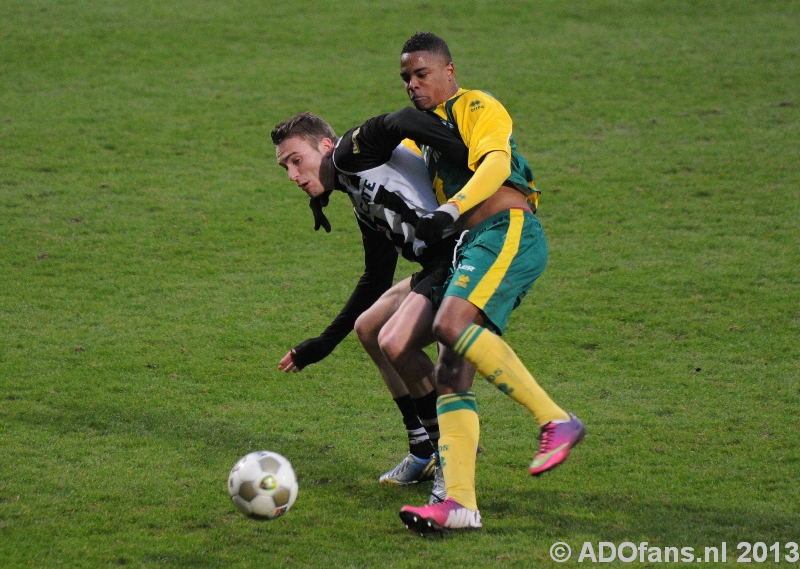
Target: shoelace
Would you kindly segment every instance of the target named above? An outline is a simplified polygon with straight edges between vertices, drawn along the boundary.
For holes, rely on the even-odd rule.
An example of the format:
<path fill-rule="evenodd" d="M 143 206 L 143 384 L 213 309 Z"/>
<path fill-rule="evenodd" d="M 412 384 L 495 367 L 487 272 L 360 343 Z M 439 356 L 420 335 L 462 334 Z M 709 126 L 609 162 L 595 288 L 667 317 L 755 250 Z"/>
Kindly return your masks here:
<path fill-rule="evenodd" d="M 550 423 L 545 426 L 540 436 L 540 448 L 546 448 L 548 444 L 554 430 L 554 426 Z"/>
<path fill-rule="evenodd" d="M 452 265 L 454 269 L 457 269 L 457 254 L 458 250 L 463 243 L 463 241 L 469 230 L 465 230 L 460 234 L 459 238 L 456 243 L 453 254 L 453 258 Z"/>

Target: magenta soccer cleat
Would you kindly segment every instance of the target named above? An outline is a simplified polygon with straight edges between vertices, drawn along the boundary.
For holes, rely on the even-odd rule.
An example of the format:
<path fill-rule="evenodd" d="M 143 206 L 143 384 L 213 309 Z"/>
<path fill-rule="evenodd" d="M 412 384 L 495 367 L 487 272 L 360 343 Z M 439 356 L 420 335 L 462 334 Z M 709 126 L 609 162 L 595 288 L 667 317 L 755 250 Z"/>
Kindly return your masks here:
<path fill-rule="evenodd" d="M 442 502 L 421 507 L 404 506 L 400 511 L 399 515 L 408 530 L 417 532 L 422 535 L 432 532 L 442 532 L 448 530 L 476 530 L 481 529 L 482 525 L 479 511 L 466 508 L 451 498 L 448 498 Z"/>
<path fill-rule="evenodd" d="M 570 412 L 570 419 L 562 421 L 552 421 L 543 426 L 541 430 L 541 437 L 538 452 L 530 466 L 529 471 L 531 475 L 538 476 L 554 468 L 566 460 L 569 455 L 570 449 L 583 440 L 585 433 L 584 424 Z"/>

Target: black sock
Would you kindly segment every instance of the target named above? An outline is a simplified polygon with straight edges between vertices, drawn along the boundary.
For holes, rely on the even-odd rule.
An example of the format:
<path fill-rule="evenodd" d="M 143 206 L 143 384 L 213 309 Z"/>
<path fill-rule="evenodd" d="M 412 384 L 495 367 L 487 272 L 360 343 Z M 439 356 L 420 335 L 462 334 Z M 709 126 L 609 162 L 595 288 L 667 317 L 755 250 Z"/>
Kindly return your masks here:
<path fill-rule="evenodd" d="M 429 458 L 435 452 L 435 448 L 432 444 L 426 429 L 420 421 L 414 401 L 409 394 L 395 399 L 394 400 L 402 414 L 405 427 L 407 431 L 409 446 L 409 451 L 415 456 L 419 458 Z"/>
<path fill-rule="evenodd" d="M 438 452 L 438 442 L 440 437 L 438 419 L 436 407 L 437 399 L 437 393 L 435 389 L 421 398 L 413 399 L 419 421 L 425 429 L 431 442 L 433 449 Z"/>

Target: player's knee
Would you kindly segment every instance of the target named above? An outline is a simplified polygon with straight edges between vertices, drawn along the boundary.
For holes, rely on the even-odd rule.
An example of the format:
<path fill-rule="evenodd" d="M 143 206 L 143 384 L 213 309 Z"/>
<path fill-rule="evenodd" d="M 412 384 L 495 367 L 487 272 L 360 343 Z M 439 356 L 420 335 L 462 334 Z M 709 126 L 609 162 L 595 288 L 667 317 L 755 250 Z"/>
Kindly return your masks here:
<path fill-rule="evenodd" d="M 359 316 L 354 325 L 354 332 L 363 346 L 376 345 L 377 341 L 377 330 L 366 312 Z"/>
<path fill-rule="evenodd" d="M 401 356 L 403 352 L 403 347 L 400 342 L 398 337 L 390 327 L 384 326 L 381 330 L 378 336 L 378 343 L 382 352 L 391 361 L 397 361 Z"/>
<path fill-rule="evenodd" d="M 449 347 L 453 347 L 463 328 L 460 324 L 447 318 L 440 318 L 438 314 L 433 324 L 433 332 L 438 341 Z"/>

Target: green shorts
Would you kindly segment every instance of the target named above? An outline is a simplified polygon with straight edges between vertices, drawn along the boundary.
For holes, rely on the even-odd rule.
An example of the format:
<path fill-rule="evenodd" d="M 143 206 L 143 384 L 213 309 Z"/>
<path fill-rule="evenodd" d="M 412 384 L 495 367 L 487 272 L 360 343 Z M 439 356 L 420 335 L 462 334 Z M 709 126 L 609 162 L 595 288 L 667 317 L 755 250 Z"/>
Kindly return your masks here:
<path fill-rule="evenodd" d="M 443 288 L 443 297 L 454 296 L 466 299 L 482 311 L 488 319 L 490 327 L 495 333 L 503 334 L 512 310 L 518 306 L 533 284 L 545 269 L 548 253 L 544 232 L 536 216 L 526 210 L 515 208 L 498 213 L 488 218 L 470 230 L 457 250 L 453 269 Z"/>

